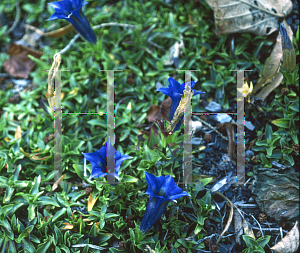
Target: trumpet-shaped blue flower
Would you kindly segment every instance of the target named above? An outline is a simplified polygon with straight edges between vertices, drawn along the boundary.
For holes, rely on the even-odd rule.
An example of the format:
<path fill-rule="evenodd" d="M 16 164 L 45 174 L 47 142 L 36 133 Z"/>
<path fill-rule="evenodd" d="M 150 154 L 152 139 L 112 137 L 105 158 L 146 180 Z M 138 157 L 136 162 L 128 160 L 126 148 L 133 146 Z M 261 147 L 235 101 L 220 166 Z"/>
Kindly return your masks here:
<path fill-rule="evenodd" d="M 162 87 L 157 90 L 168 96 L 172 99 L 170 111 L 170 121 L 172 121 L 173 117 L 178 106 L 183 95 L 183 91 L 185 90 L 185 83 L 181 84 L 173 78 L 169 77 L 168 79 L 169 83 L 169 87 Z M 194 90 L 193 88 L 196 83 L 195 81 L 191 81 L 191 88 L 194 93 L 193 96 L 204 93 L 206 92 L 203 92 Z M 175 127 L 173 131 L 178 131 L 180 128 L 183 119 L 183 115 L 182 117 L 179 121 Z"/>
<path fill-rule="evenodd" d="M 49 3 L 48 4 L 55 9 L 55 13 L 47 20 L 64 19 L 70 22 L 83 38 L 89 42 L 96 44 L 97 40 L 97 39 L 90 25 L 88 20 L 84 14 L 81 9 L 84 5 L 88 4 L 89 3 L 83 0 L 62 0 L 64 1 L 60 1 Z"/>
<path fill-rule="evenodd" d="M 162 215 L 165 211 L 169 202 L 184 196 L 190 196 L 187 192 L 184 191 L 175 184 L 174 179 L 170 176 L 163 176 L 157 177 L 149 173 L 145 172 L 146 179 L 148 184 L 148 188 L 146 194 L 150 195 L 150 199 L 147 205 L 146 210 L 144 215 L 140 226 L 140 230 L 145 233 L 149 230 Z"/>
<path fill-rule="evenodd" d="M 105 143 L 105 146 L 101 147 L 98 151 L 91 153 L 82 153 L 87 160 L 91 162 L 92 166 L 92 171 L 91 175 L 89 179 L 94 178 L 103 177 L 107 175 L 106 165 L 107 149 L 107 142 L 111 147 L 111 144 L 109 140 Z M 119 169 L 120 171 L 120 166 L 124 160 L 126 160 L 133 157 L 131 157 L 127 155 L 121 155 L 121 153 L 120 152 L 115 150 L 115 170 L 114 174 L 115 178 L 119 179 L 118 175 Z"/>

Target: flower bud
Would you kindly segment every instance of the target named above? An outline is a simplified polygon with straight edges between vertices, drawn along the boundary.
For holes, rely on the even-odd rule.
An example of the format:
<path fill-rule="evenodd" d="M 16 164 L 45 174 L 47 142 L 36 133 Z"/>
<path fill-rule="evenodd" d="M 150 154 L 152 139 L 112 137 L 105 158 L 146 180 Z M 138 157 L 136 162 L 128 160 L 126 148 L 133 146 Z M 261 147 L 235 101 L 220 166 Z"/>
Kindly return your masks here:
<path fill-rule="evenodd" d="M 280 26 L 280 30 L 282 41 L 283 60 L 283 65 L 284 69 L 288 72 L 291 72 L 295 70 L 296 66 L 296 57 L 295 50 L 291 41 L 288 35 L 287 36 L 287 32 L 283 23 L 281 23 Z"/>

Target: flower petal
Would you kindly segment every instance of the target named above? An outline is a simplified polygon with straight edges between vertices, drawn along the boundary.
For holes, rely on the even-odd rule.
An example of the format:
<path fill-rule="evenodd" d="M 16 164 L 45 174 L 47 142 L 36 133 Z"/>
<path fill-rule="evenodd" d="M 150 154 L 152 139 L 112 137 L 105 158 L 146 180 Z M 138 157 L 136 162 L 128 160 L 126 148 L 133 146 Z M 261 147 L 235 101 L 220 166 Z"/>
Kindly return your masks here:
<path fill-rule="evenodd" d="M 66 19 L 66 15 L 62 13 L 55 13 L 53 14 L 52 14 L 50 18 L 45 21 L 47 21 L 59 19 Z"/>
<path fill-rule="evenodd" d="M 98 164 L 101 163 L 105 168 L 106 166 L 106 152 L 105 147 L 101 147 L 98 151 L 91 153 L 83 153 L 83 154 L 88 161 Z"/>
<path fill-rule="evenodd" d="M 54 8 L 55 12 L 59 12 L 63 13 L 65 12 L 69 12 L 73 9 L 70 8 L 70 3 L 67 1 L 55 1 L 57 2 L 52 2 L 47 4 Z"/>
<path fill-rule="evenodd" d="M 169 87 L 162 87 L 156 90 L 159 91 L 168 96 L 171 97 L 170 92 L 170 91 Z"/>
<path fill-rule="evenodd" d="M 153 196 L 158 194 L 159 191 L 164 182 L 165 179 L 164 176 L 156 177 L 156 176 L 145 171 L 145 174 L 146 180 L 148 184 L 148 191 L 147 189 L 146 194 Z"/>
<path fill-rule="evenodd" d="M 106 175 L 108 174 L 105 172 L 103 172 L 102 168 L 99 168 L 93 167 L 92 172 L 90 178 L 94 178 L 103 177 Z"/>
<path fill-rule="evenodd" d="M 177 186 L 174 180 L 171 176 L 166 176 L 166 178 L 163 185 L 162 186 L 165 190 L 165 197 L 171 200 L 173 200 L 179 198 L 183 196 L 188 196 L 190 195 L 186 192 L 183 192 L 181 188 Z"/>
<path fill-rule="evenodd" d="M 180 83 L 176 80 L 171 77 L 168 78 L 169 83 L 169 87 L 172 91 L 174 93 L 181 93 L 182 95 L 182 91 Z"/>
<path fill-rule="evenodd" d="M 193 90 L 194 94 L 193 96 L 200 94 L 206 93 L 204 92 Z"/>
<path fill-rule="evenodd" d="M 96 45 L 97 39 L 86 17 L 83 13 L 81 9 L 83 5 L 84 6 L 88 3 L 82 0 L 62 0 L 64 1 L 60 1 L 49 3 L 48 4 L 55 9 L 55 13 L 47 20 L 64 19 L 68 21 L 69 21 L 84 39 Z"/>
<path fill-rule="evenodd" d="M 126 155 L 121 156 L 117 161 L 116 159 L 115 166 L 115 172 L 118 173 L 120 168 L 120 166 L 122 163 L 124 161 L 128 159 L 133 158 L 133 157 L 127 155 Z M 118 152 L 117 150 L 116 152 Z"/>
<path fill-rule="evenodd" d="M 90 161 L 90 162 L 92 166 L 92 170 L 91 177 L 95 177 L 104 176 L 103 173 L 106 173 L 106 151 L 104 146 L 97 151 L 92 153 L 82 153 L 87 160 Z"/>
<path fill-rule="evenodd" d="M 190 196 L 187 192 L 183 191 L 180 193 L 169 197 L 169 200 L 173 200 L 186 196 Z"/>

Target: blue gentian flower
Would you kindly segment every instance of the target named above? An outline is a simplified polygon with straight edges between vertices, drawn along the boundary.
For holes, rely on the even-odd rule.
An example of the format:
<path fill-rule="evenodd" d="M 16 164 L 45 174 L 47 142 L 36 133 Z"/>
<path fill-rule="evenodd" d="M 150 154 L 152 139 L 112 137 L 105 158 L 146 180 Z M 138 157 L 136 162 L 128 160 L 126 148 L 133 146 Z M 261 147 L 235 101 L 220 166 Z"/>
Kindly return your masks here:
<path fill-rule="evenodd" d="M 111 144 L 109 140 L 105 143 L 105 146 L 101 147 L 98 151 L 91 153 L 82 153 L 87 160 L 91 162 L 92 166 L 92 171 L 91 175 L 89 179 L 94 178 L 103 177 L 107 175 L 106 165 L 107 147 L 107 142 L 111 147 Z M 115 173 L 113 173 L 115 177 L 119 180 L 118 173 L 120 169 L 120 166 L 124 160 L 126 160 L 133 157 L 131 157 L 127 155 L 121 155 L 121 153 L 120 152 L 115 150 Z"/>
<path fill-rule="evenodd" d="M 149 173 L 145 172 L 146 179 L 148 184 L 148 188 L 146 194 L 150 195 L 150 199 L 147 205 L 146 210 L 144 215 L 140 226 L 140 230 L 145 233 L 149 230 L 162 215 L 165 211 L 169 202 L 184 196 L 189 196 L 189 194 L 178 187 L 175 183 L 173 178 L 170 175 L 157 177 Z"/>
<path fill-rule="evenodd" d="M 172 98 L 170 113 L 170 121 L 172 121 L 174 114 L 179 104 L 183 94 L 183 92 L 185 89 L 185 83 L 181 84 L 173 78 L 169 77 L 168 79 L 169 83 L 169 86 L 167 87 L 162 87 L 156 90 Z M 204 93 L 206 92 L 197 91 L 193 89 L 193 88 L 196 83 L 195 81 L 191 81 L 191 87 L 194 94 L 193 96 Z M 179 130 L 184 116 L 182 116 L 182 117 L 179 121 L 175 127 L 173 131 L 177 131 Z"/>
<path fill-rule="evenodd" d="M 292 42 L 289 37 L 287 33 L 286 29 L 283 23 L 283 21 L 280 25 L 280 30 L 282 42 L 283 61 L 283 66 L 286 71 L 291 72 L 295 70 L 296 66 L 296 55 L 295 50 L 293 46 Z"/>
<path fill-rule="evenodd" d="M 83 0 L 62 0 L 64 1 L 60 1 L 49 3 L 48 4 L 55 9 L 55 13 L 47 20 L 64 19 L 70 22 L 83 38 L 89 42 L 96 44 L 97 40 L 97 39 L 90 25 L 88 20 L 84 14 L 81 9 L 84 5 L 88 4 L 89 3 Z"/>

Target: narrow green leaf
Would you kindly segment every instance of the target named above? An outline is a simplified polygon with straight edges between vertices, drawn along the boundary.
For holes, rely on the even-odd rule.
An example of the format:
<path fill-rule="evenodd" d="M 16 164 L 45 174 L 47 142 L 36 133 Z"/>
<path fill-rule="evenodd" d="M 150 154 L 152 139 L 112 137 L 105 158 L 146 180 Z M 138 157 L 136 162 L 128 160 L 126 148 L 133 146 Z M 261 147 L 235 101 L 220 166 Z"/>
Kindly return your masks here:
<path fill-rule="evenodd" d="M 53 217 L 52 220 L 53 222 L 59 218 L 60 217 L 64 215 L 67 209 L 65 208 L 63 208 L 57 212 L 56 213 Z"/>
<path fill-rule="evenodd" d="M 134 183 L 138 181 L 138 178 L 136 178 L 132 176 L 128 175 L 124 175 L 121 181 L 124 183 Z"/>
<path fill-rule="evenodd" d="M 289 128 L 289 125 L 290 119 L 275 119 L 277 120 L 273 120 L 272 123 L 277 126 L 280 127 L 285 128 Z"/>
<path fill-rule="evenodd" d="M 48 252 L 48 248 L 49 248 L 53 240 L 54 239 L 50 236 L 43 244 L 39 246 L 36 252 L 37 253 L 46 253 Z"/>

